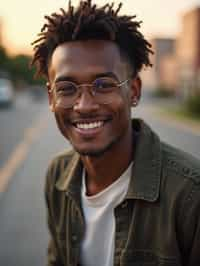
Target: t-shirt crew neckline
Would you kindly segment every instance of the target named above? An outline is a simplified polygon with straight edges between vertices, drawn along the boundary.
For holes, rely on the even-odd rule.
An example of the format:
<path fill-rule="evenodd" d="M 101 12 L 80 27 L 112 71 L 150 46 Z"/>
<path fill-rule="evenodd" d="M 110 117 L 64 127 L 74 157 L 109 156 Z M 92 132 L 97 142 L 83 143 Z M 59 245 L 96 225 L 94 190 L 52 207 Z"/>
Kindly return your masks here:
<path fill-rule="evenodd" d="M 110 194 L 114 191 L 121 186 L 123 187 L 123 184 L 128 182 L 129 184 L 133 162 L 131 162 L 128 167 L 118 179 L 117 179 L 111 184 L 103 190 L 95 195 L 89 196 L 86 193 L 86 173 L 85 169 L 83 173 L 82 186 L 82 196 L 87 203 L 89 205 L 92 207 L 99 207 L 105 205 L 108 201 L 109 203 Z"/>

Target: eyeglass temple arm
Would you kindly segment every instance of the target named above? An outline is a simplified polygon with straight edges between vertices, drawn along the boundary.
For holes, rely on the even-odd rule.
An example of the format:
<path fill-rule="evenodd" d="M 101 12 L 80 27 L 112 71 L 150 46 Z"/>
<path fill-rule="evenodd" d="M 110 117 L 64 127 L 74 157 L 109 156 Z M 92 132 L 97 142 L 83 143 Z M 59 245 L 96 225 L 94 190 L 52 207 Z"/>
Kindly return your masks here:
<path fill-rule="evenodd" d="M 127 83 L 130 79 L 126 79 L 126 80 L 119 83 L 118 86 L 121 86 Z"/>

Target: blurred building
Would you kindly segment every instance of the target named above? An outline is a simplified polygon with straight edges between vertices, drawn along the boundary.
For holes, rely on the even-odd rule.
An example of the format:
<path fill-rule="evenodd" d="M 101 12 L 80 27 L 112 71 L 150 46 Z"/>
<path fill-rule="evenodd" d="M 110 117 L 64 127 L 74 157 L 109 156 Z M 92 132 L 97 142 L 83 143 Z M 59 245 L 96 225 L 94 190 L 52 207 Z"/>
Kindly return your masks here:
<path fill-rule="evenodd" d="M 179 84 L 182 90 L 187 94 L 193 90 L 200 88 L 200 7 L 197 7 L 184 14 L 182 18 L 182 30 L 179 36 L 178 40 L 177 49 L 177 53 L 179 68 Z"/>
<path fill-rule="evenodd" d="M 154 89 L 160 87 L 167 89 L 175 88 L 173 87 L 176 86 L 177 82 L 177 78 L 175 74 L 176 66 L 175 52 L 176 50 L 176 43 L 175 39 L 169 38 L 155 38 L 150 41 L 152 45 L 152 48 L 155 54 L 151 56 L 151 60 L 153 64 L 152 68 L 142 72 L 142 78 L 144 82 L 144 86 L 150 89 Z"/>
<path fill-rule="evenodd" d="M 152 57 L 153 68 L 143 72 L 142 77 L 144 81 L 144 87 L 150 88 L 154 89 L 159 88 L 167 90 L 175 90 L 179 95 L 187 96 L 198 91 L 200 92 L 200 7 L 197 7 L 185 13 L 182 18 L 182 29 L 177 39 L 161 38 L 155 38 L 151 41 L 153 48 L 155 54 Z"/>
<path fill-rule="evenodd" d="M 177 56 L 173 51 L 173 53 L 162 57 L 162 59 L 160 63 L 160 72 L 159 76 L 161 89 L 173 92 L 175 93 L 177 89 L 179 84 L 178 68 L 179 68 L 177 60 Z"/>

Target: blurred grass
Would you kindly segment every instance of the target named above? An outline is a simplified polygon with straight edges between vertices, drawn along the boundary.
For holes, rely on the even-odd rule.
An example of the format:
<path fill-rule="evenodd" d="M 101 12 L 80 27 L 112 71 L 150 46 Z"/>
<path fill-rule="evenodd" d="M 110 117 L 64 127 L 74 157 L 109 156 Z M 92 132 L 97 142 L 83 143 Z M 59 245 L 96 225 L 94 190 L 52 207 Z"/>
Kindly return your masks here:
<path fill-rule="evenodd" d="M 200 93 L 197 94 L 193 96 L 188 97 L 188 99 L 186 99 L 184 108 L 186 113 L 188 113 L 188 115 L 190 115 L 195 118 L 199 118 L 200 120 Z"/>
<path fill-rule="evenodd" d="M 161 86 L 157 86 L 159 87 L 156 87 L 152 94 L 153 97 L 158 98 L 173 98 L 175 95 L 174 89 L 173 91 L 172 89 Z"/>
<path fill-rule="evenodd" d="M 179 101 L 177 99 L 177 103 L 168 107 L 164 107 L 162 111 L 161 112 L 174 117 L 181 120 L 189 120 L 200 123 L 200 89 L 197 89 L 193 91 L 197 92 L 193 95 L 188 96 L 185 100 Z M 171 100 L 175 99 L 176 95 L 174 90 L 167 89 L 164 87 L 160 86 L 158 87 L 157 87 L 153 93 L 153 97 L 162 99 Z"/>
<path fill-rule="evenodd" d="M 182 121 L 187 121 L 189 120 L 200 124 L 200 114 L 195 112 L 194 112 L 186 106 L 184 105 L 180 106 L 169 107 L 171 108 L 169 109 L 166 108 L 162 109 L 161 113 L 172 116 L 177 119 L 181 120 Z"/>

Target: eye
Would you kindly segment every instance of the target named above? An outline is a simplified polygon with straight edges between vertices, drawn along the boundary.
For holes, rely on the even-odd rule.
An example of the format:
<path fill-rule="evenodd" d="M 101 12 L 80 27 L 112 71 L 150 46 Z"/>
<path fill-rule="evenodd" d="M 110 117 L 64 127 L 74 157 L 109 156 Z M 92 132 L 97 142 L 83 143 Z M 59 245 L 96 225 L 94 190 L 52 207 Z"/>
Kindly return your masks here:
<path fill-rule="evenodd" d="M 94 89 L 98 92 L 109 92 L 113 90 L 115 87 L 116 89 L 116 81 L 110 78 L 98 78 L 100 79 L 96 79 L 93 84 L 94 85 Z"/>
<path fill-rule="evenodd" d="M 57 96 L 68 96 L 73 95 L 77 92 L 77 88 L 75 84 L 73 82 L 69 82 L 68 81 L 64 82 L 61 82 L 56 84 L 55 91 Z"/>

